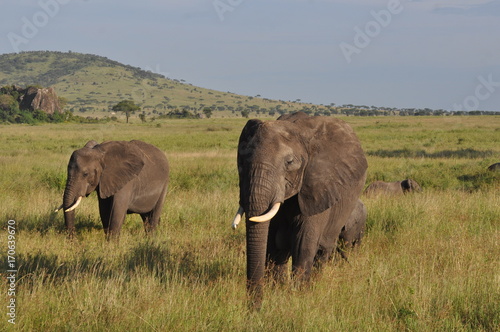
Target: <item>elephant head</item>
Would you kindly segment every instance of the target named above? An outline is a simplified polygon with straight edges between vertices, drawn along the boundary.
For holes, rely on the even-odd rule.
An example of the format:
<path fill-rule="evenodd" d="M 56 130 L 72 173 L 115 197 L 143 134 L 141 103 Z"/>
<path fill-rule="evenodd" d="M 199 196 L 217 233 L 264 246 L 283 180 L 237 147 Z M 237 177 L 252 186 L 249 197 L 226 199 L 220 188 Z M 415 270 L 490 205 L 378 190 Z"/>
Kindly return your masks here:
<path fill-rule="evenodd" d="M 500 163 L 496 163 L 494 164 L 493 164 L 488 167 L 488 171 L 493 171 L 491 172 L 500 171 Z"/>
<path fill-rule="evenodd" d="M 409 192 L 414 192 L 412 191 L 421 192 L 422 190 L 422 189 L 418 183 L 415 180 L 411 179 L 407 179 L 402 181 L 401 182 L 401 186 L 404 193 Z"/>
<path fill-rule="evenodd" d="M 259 120 L 249 120 L 242 131 L 239 141 L 237 158 L 240 190 L 240 208 L 233 223 L 234 228 L 244 212 L 246 216 L 247 263 L 247 288 L 258 305 L 262 291 L 262 281 L 265 271 L 266 250 L 271 219 L 278 213 L 280 206 L 293 197 L 298 203 L 299 213 L 306 217 L 316 215 L 336 205 L 342 205 L 345 200 L 356 200 L 364 183 L 367 164 L 358 139 L 350 127 L 344 122 L 338 119 L 322 117 L 309 117 L 302 112 L 276 121 L 263 122 Z"/>
<path fill-rule="evenodd" d="M 73 152 L 68 163 L 67 174 L 67 181 L 63 198 L 63 203 L 60 208 L 64 208 L 65 223 L 70 235 L 74 233 L 74 225 L 75 209 L 80 203 L 82 198 L 96 190 L 100 198 L 104 199 L 113 195 L 132 179 L 139 174 L 144 164 L 142 160 L 141 153 L 139 149 L 129 146 L 125 147 L 125 142 L 110 142 L 99 144 L 95 141 L 89 141 L 84 147 Z"/>

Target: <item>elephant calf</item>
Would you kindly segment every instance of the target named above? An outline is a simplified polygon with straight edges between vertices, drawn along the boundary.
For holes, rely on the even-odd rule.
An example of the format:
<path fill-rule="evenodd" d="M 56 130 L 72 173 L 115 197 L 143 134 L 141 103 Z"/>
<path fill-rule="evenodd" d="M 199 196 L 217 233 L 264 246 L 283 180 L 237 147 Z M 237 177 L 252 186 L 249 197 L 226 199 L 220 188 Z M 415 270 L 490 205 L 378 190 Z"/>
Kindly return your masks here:
<path fill-rule="evenodd" d="M 423 190 L 416 181 L 412 179 L 407 179 L 402 181 L 391 182 L 377 181 L 372 183 L 365 189 L 364 194 L 368 196 L 373 195 L 380 194 L 380 193 L 397 195 L 415 191 L 420 192 Z"/>
<path fill-rule="evenodd" d="M 364 204 L 361 200 L 358 200 L 356 206 L 352 212 L 344 227 L 343 227 L 339 236 L 340 241 L 345 248 L 350 248 L 361 243 L 361 240 L 364 234 L 366 226 L 367 212 L 366 206 Z"/>
<path fill-rule="evenodd" d="M 73 152 L 68 165 L 66 188 L 64 192 L 63 203 L 59 209 L 64 209 L 65 222 L 70 236 L 74 235 L 74 226 L 75 210 L 84 196 L 96 191 L 98 196 L 100 216 L 107 239 L 118 237 L 126 214 L 137 213 L 141 215 L 146 232 L 153 231 L 158 225 L 166 194 L 169 180 L 169 165 L 165 154 L 155 146 L 141 141 L 134 140 L 129 142 L 123 141 L 110 141 L 99 144 L 95 141 L 90 141 L 82 148 Z"/>
<path fill-rule="evenodd" d="M 361 240 L 364 234 L 366 227 L 367 211 L 366 207 L 362 201 L 358 200 L 356 205 L 345 225 L 341 230 L 339 237 L 339 240 L 337 244 L 337 251 L 343 258 L 347 260 L 344 252 L 345 250 L 361 244 Z"/>

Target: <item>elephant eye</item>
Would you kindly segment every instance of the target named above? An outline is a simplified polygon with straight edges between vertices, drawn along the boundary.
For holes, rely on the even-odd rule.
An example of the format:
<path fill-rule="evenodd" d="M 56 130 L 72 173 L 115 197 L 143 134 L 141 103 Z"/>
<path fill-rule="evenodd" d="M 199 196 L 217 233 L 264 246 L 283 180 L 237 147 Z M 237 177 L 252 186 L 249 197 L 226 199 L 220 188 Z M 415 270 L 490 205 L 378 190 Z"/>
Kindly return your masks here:
<path fill-rule="evenodd" d="M 302 164 L 299 158 L 296 156 L 292 154 L 291 154 L 286 157 L 285 158 L 285 167 L 286 171 L 291 172 L 296 171 L 301 168 L 301 164 Z"/>
<path fill-rule="evenodd" d="M 297 162 L 296 158 L 292 155 L 285 157 L 285 166 L 288 170 L 292 170 L 296 168 Z"/>

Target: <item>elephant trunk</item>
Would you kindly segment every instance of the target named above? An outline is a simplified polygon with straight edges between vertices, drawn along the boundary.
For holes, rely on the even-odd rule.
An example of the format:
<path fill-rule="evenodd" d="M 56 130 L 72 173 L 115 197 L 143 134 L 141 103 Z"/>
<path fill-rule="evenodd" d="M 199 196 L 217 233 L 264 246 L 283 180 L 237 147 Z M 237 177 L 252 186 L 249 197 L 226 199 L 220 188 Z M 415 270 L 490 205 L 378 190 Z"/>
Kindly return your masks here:
<path fill-rule="evenodd" d="M 247 290 L 250 297 L 250 305 L 252 309 L 259 310 L 262 304 L 263 290 L 263 279 L 265 272 L 265 265 L 269 225 L 270 221 L 262 222 L 252 222 L 247 219 L 246 226 L 247 261 Z"/>
<path fill-rule="evenodd" d="M 281 203 L 284 198 L 284 190 L 278 186 L 276 179 L 276 170 L 262 165 L 255 165 L 256 167 L 250 172 L 250 177 L 240 182 L 240 203 L 244 210 L 246 217 L 247 289 L 252 309 L 259 310 L 262 304 L 264 279 L 266 262 L 267 248 L 270 221 L 277 212 Z"/>
<path fill-rule="evenodd" d="M 73 187 L 69 180 L 65 190 L 63 200 L 64 215 L 66 228 L 68 232 L 70 237 L 74 234 L 75 228 L 74 224 L 75 216 L 75 212 L 74 210 L 81 200 L 82 196 L 75 194 Z"/>
<path fill-rule="evenodd" d="M 246 214 L 247 218 L 250 218 L 260 216 L 269 210 L 275 203 L 282 202 L 277 196 L 284 196 L 284 193 L 280 195 L 275 181 L 272 180 L 276 178 L 275 170 L 259 165 L 254 168 L 254 170 L 249 172 L 251 175 L 247 178 L 242 179 L 240 182 L 240 203 Z"/>

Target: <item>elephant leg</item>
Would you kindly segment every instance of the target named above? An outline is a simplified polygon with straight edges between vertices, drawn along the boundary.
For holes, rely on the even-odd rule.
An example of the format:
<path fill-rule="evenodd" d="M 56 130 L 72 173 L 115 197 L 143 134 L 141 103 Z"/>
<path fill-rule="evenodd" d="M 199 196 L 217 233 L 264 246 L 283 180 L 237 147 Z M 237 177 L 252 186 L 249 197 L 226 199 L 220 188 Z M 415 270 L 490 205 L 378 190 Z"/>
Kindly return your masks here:
<path fill-rule="evenodd" d="M 292 270 L 294 274 L 299 281 L 309 281 L 312 271 L 313 266 L 320 267 L 323 263 L 328 261 L 336 245 L 337 241 L 342 225 L 341 223 L 333 223 L 337 219 L 332 219 L 334 211 L 332 209 L 328 209 L 323 212 L 314 216 L 306 217 L 302 216 L 296 219 L 293 223 L 293 228 L 294 236 L 292 252 L 292 261 L 293 263 Z"/>
<path fill-rule="evenodd" d="M 342 258 L 348 261 L 345 251 L 353 246 L 354 244 L 352 233 L 355 232 L 354 228 L 356 225 L 349 221 L 353 213 L 353 200 L 349 200 L 344 204 L 345 208 L 341 211 L 331 210 L 328 222 L 320 241 L 320 249 L 323 253 L 319 253 L 315 259 L 315 265 L 320 268 L 323 264 L 329 261 L 335 250 L 339 253 Z M 350 228 L 346 230 L 347 224 Z"/>
<path fill-rule="evenodd" d="M 282 284 L 286 282 L 288 276 L 287 269 L 287 264 L 290 257 L 291 256 L 289 248 L 280 246 L 282 239 L 279 239 L 283 236 L 279 232 L 276 236 L 270 236 L 268 240 L 267 256 L 266 261 L 266 269 L 270 277 L 278 283 Z"/>
<path fill-rule="evenodd" d="M 141 217 L 143 221 L 144 228 L 147 234 L 148 233 L 149 233 L 151 229 L 150 223 L 152 214 L 152 210 L 151 212 L 145 213 L 140 214 Z"/>
<path fill-rule="evenodd" d="M 112 200 L 112 204 L 110 204 L 110 209 L 109 220 L 108 231 L 106 235 L 108 240 L 113 239 L 118 239 L 123 224 L 127 213 L 129 202 L 128 195 L 121 194 L 117 194 L 111 198 Z"/>
<path fill-rule="evenodd" d="M 317 252 L 319 236 L 319 231 L 313 227 L 310 227 L 311 220 L 304 220 L 293 224 L 295 224 L 292 228 L 293 238 L 291 251 L 292 253 L 292 274 L 295 279 L 300 282 L 304 281 L 305 282 L 309 281 L 312 270 L 314 258 Z M 311 219 L 309 218 L 301 218 L 304 219 Z"/>
<path fill-rule="evenodd" d="M 109 225 L 108 229 L 107 238 L 108 240 L 113 239 L 118 239 L 121 231 L 121 228 L 124 222 L 126 215 L 126 210 L 124 209 L 117 208 L 113 208 L 111 212 Z"/>
<path fill-rule="evenodd" d="M 110 215 L 111 215 L 112 203 L 113 198 L 111 196 L 110 198 L 102 199 L 100 198 L 98 199 L 99 203 L 99 209 L 101 220 L 105 234 L 107 235 L 109 231 Z"/>
<path fill-rule="evenodd" d="M 341 231 L 341 224 L 330 222 L 327 226 L 324 232 L 320 238 L 318 250 L 315 256 L 314 261 L 314 266 L 319 269 L 326 263 L 330 260 L 334 251 L 339 245 L 338 241 L 339 235 Z M 341 251 L 341 256 L 343 253 Z"/>
<path fill-rule="evenodd" d="M 149 215 L 146 221 L 143 216 L 144 225 L 146 233 L 149 233 L 155 231 L 160 222 L 160 219 L 164 204 L 167 191 L 167 186 L 165 186 L 154 208 L 149 214 Z"/>
<path fill-rule="evenodd" d="M 313 266 L 318 269 L 321 269 L 322 266 L 329 261 L 333 251 L 333 248 L 320 246 L 314 258 L 313 262 Z"/>
<path fill-rule="evenodd" d="M 270 224 L 267 247 L 266 264 L 266 269 L 268 272 L 269 276 L 277 282 L 282 284 L 285 283 L 288 277 L 288 264 L 291 254 L 290 238 L 291 234 L 287 221 L 290 216 L 290 210 L 285 205 L 285 208 L 281 209 L 278 213 L 272 220 Z"/>

